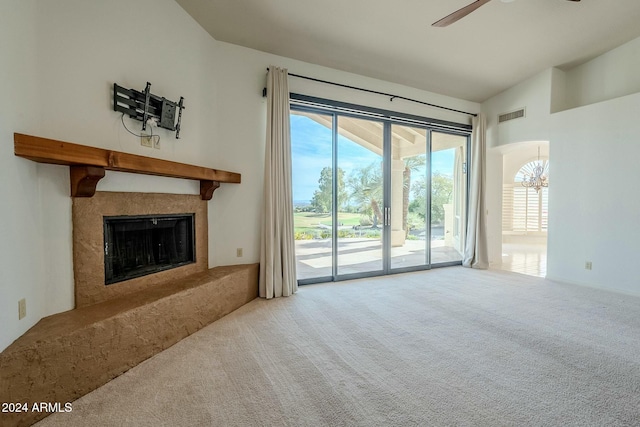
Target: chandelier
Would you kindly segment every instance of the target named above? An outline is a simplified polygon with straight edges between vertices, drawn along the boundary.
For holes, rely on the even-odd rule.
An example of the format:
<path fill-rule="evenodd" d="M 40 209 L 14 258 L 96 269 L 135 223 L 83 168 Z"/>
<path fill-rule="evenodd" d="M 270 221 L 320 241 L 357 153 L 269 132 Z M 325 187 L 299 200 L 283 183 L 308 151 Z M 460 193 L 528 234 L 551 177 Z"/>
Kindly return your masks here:
<path fill-rule="evenodd" d="M 538 161 L 530 172 L 525 172 L 524 177 L 522 182 L 522 186 L 526 188 L 532 188 L 539 192 L 540 188 L 548 187 L 548 177 L 545 171 L 547 164 L 543 164 L 540 160 L 540 149 L 538 146 Z"/>

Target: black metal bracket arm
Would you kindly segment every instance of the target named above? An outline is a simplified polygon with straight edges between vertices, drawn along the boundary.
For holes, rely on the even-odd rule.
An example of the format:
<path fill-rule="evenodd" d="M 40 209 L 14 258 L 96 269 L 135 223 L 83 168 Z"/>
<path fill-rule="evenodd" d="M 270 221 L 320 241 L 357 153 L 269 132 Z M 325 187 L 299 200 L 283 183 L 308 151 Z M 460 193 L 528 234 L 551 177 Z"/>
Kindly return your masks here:
<path fill-rule="evenodd" d="M 153 120 L 157 126 L 172 131 L 176 131 L 176 139 L 179 139 L 181 124 L 182 110 L 185 109 L 183 96 L 177 103 L 155 95 L 150 92 L 151 85 L 148 81 L 143 92 L 132 89 L 127 89 L 114 83 L 113 90 L 113 105 L 114 111 L 120 112 L 129 115 L 130 118 L 138 120 L 142 122 L 142 130 L 145 131 L 149 120 Z M 177 124 L 176 121 L 176 110 L 177 112 Z"/>

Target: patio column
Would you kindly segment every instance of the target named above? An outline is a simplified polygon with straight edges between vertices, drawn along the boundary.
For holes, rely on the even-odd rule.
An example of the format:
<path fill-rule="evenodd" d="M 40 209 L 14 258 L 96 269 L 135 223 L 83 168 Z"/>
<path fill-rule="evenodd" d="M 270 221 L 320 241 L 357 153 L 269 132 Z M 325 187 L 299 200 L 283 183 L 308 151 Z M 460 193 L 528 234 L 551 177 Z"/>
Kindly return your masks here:
<path fill-rule="evenodd" d="M 403 246 L 405 242 L 405 238 L 406 234 L 402 227 L 403 197 L 403 183 L 404 161 L 401 159 L 392 159 L 391 184 L 391 243 L 392 247 L 396 247 Z"/>

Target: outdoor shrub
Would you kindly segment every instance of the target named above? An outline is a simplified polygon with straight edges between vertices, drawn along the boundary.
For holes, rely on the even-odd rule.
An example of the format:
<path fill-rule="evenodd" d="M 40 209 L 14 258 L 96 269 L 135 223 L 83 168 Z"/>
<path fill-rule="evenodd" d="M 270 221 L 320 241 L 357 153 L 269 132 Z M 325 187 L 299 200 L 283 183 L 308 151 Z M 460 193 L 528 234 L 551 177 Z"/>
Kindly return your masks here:
<path fill-rule="evenodd" d="M 343 230 L 338 230 L 338 237 L 343 238 L 348 238 L 357 237 L 353 230 L 341 229 Z"/>
<path fill-rule="evenodd" d="M 297 240 L 310 240 L 314 238 L 314 236 L 310 233 L 303 231 L 295 231 L 294 234 L 294 239 Z"/>
<path fill-rule="evenodd" d="M 366 216 L 361 216 L 359 220 L 359 221 L 360 226 L 371 226 L 372 224 L 372 222 L 370 218 Z"/>

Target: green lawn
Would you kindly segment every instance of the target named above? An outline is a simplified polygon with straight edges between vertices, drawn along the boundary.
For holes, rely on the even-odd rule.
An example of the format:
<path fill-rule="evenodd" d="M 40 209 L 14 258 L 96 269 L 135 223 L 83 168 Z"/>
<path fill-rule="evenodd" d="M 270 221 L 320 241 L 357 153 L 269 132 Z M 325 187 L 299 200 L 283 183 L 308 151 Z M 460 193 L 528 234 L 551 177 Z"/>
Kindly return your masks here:
<path fill-rule="evenodd" d="M 312 236 L 320 237 L 320 234 L 330 235 L 331 230 L 330 229 L 332 222 L 332 218 L 331 214 L 325 213 L 301 212 L 294 212 L 294 232 L 299 236 L 303 233 Z M 338 212 L 338 221 L 341 226 L 352 226 L 359 225 L 361 216 L 359 213 L 352 213 Z"/>
<path fill-rule="evenodd" d="M 294 225 L 296 229 L 317 229 L 319 224 L 327 226 L 331 226 L 332 222 L 332 215 L 328 213 L 296 212 L 294 215 Z M 360 224 L 361 215 L 357 213 L 352 213 L 338 212 L 338 220 L 341 225 L 349 226 L 358 225 Z"/>

